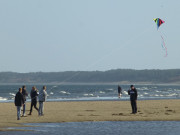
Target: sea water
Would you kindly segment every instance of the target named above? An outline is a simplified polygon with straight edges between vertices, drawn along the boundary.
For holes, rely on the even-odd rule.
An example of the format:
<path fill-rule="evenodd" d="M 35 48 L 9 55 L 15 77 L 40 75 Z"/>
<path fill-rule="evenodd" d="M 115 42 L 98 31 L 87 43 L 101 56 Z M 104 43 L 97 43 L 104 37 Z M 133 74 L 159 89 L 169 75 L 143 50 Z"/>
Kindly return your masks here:
<path fill-rule="evenodd" d="M 33 135 L 37 134 L 42 135 L 51 135 L 49 134 L 56 135 L 179 135 L 180 133 L 180 122 L 178 121 L 127 121 L 122 121 L 114 122 L 116 121 L 109 122 L 111 121 L 107 121 L 105 122 L 77 122 L 57 123 L 46 123 L 26 124 L 27 125 L 36 126 L 38 127 L 33 127 L 9 128 L 12 129 L 16 129 L 33 130 L 31 131 L 16 131 L 0 132 L 0 134 L 5 135 L 25 135 L 25 134 L 29 135 Z"/>
<path fill-rule="evenodd" d="M 118 100 L 118 94 L 117 85 L 107 85 L 103 84 L 105 85 L 47 85 L 48 101 L 74 101 L 93 100 Z M 180 85 L 134 85 L 137 89 L 138 93 L 138 98 L 139 100 L 160 99 L 180 99 Z M 0 102 L 13 102 L 14 100 L 15 94 L 17 93 L 18 89 L 22 85 L 0 85 Z M 129 89 L 129 85 L 121 85 L 122 89 L 122 96 L 121 100 L 129 100 L 129 97 L 127 92 Z M 27 89 L 27 91 L 29 94 L 33 85 L 26 85 Z M 41 90 L 43 85 L 36 85 L 37 89 Z M 30 101 L 30 93 L 26 100 Z"/>

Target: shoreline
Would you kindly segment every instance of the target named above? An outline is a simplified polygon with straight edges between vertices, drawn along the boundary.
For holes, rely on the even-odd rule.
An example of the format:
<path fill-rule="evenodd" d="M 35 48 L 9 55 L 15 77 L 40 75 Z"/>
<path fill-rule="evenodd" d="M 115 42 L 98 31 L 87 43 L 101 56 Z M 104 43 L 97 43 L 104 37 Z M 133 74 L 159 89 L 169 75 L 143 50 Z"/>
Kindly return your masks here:
<path fill-rule="evenodd" d="M 47 99 L 46 103 L 47 102 L 92 102 L 107 101 L 129 101 L 129 97 L 120 97 L 122 98 L 114 97 L 93 97 L 87 98 L 83 97 L 81 98 L 66 98 L 62 99 L 64 98 L 60 99 Z M 139 96 L 138 101 L 154 100 L 180 100 L 180 98 L 171 98 L 173 97 L 166 98 L 168 97 L 162 98 L 163 97 L 159 98 L 160 97 L 154 98 L 156 97 L 148 98 L 147 97 L 141 98 Z M 10 100 L 2 100 L 1 99 L 0 104 L 3 103 L 14 103 L 14 99 Z M 31 101 L 32 100 L 28 98 L 26 102 L 26 103 L 30 103 Z"/>
<path fill-rule="evenodd" d="M 0 108 L 2 108 L 0 112 L 0 131 L 10 131 L 5 128 L 11 127 L 15 127 L 26 126 L 22 124 L 29 123 L 53 123 L 70 122 L 74 122 L 97 121 L 180 121 L 180 99 L 169 99 L 167 100 L 138 100 L 137 102 L 138 110 L 138 114 L 131 114 L 131 109 L 130 102 L 121 100 L 117 101 L 73 101 L 63 102 L 65 101 L 59 102 L 45 102 L 44 116 L 39 117 L 37 112 L 34 108 L 31 116 L 27 115 L 27 117 L 21 117 L 21 120 L 17 121 L 16 108 L 13 103 L 0 103 Z M 30 106 L 30 102 L 27 102 L 26 107 L 26 114 L 30 113 L 29 112 Z"/>

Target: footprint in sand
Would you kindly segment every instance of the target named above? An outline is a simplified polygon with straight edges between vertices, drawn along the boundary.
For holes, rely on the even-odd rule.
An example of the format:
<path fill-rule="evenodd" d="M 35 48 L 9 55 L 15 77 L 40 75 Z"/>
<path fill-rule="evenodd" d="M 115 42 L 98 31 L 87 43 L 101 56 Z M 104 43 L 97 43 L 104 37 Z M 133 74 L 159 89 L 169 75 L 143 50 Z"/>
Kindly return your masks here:
<path fill-rule="evenodd" d="M 84 110 L 90 112 L 96 111 L 94 110 Z"/>
<path fill-rule="evenodd" d="M 124 113 L 120 113 L 118 114 L 111 114 L 117 116 L 122 116 L 123 114 Z"/>
<path fill-rule="evenodd" d="M 177 112 L 174 110 L 166 110 L 166 112 L 170 112 L 175 113 Z"/>
<path fill-rule="evenodd" d="M 169 113 L 165 113 L 165 115 L 171 115 Z"/>
<path fill-rule="evenodd" d="M 76 116 L 85 116 L 80 114 L 79 114 Z"/>
<path fill-rule="evenodd" d="M 167 110 L 165 111 L 171 112 L 174 110 Z"/>
<path fill-rule="evenodd" d="M 101 115 L 97 115 L 92 114 L 90 115 L 88 116 L 99 116 Z"/>

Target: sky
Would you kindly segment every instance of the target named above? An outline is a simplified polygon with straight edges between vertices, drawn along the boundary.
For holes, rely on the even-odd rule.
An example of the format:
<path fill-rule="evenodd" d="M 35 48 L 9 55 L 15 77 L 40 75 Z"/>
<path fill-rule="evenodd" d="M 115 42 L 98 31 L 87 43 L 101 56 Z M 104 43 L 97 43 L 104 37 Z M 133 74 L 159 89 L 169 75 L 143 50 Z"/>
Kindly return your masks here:
<path fill-rule="evenodd" d="M 0 0 L 0 72 L 4 72 L 8 71 L 24 73 L 29 72 L 50 72 L 73 71 L 93 71 L 98 70 L 103 71 L 113 69 L 170 69 L 180 69 L 179 59 L 180 61 L 180 40 L 179 36 L 180 22 L 180 0 L 92 0 Z M 160 18 L 166 22 L 160 26 L 159 31 L 153 19 L 156 18 Z M 162 47 L 161 35 L 163 36 L 168 52 L 168 56 L 164 58 L 165 52 Z"/>

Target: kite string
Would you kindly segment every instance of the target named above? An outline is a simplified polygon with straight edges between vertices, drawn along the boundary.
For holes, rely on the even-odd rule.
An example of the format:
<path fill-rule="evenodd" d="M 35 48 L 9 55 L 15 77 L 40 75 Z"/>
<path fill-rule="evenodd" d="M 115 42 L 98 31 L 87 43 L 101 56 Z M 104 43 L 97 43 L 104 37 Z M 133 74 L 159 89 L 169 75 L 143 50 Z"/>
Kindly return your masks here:
<path fill-rule="evenodd" d="M 162 44 L 162 45 L 166 52 L 165 57 L 167 57 L 168 53 L 167 52 L 167 48 L 165 43 L 164 40 L 163 36 L 161 34 Z"/>
<path fill-rule="evenodd" d="M 117 51 L 123 48 L 124 47 L 126 46 L 124 45 L 129 45 L 131 43 L 135 40 L 137 39 L 146 33 L 150 31 L 148 30 L 150 30 L 153 28 L 149 26 L 148 28 L 138 34 L 132 38 L 131 38 L 121 45 L 123 46 L 120 46 L 109 51 L 110 52 L 100 58 L 96 60 L 96 61 L 89 65 L 84 68 L 86 70 L 91 69 L 89 68 L 93 67 L 107 58 L 111 55 L 115 53 Z M 65 84 L 72 79 L 80 74 L 81 73 L 80 71 L 75 73 L 74 74 L 60 82 L 59 85 L 61 85 Z M 153 26 L 152 24 L 151 26 Z"/>
<path fill-rule="evenodd" d="M 167 57 L 168 53 L 166 45 L 164 39 L 162 35 L 164 35 L 160 32 L 162 31 L 159 31 L 161 39 L 162 45 L 163 50 L 165 51 L 165 56 L 163 57 Z"/>

